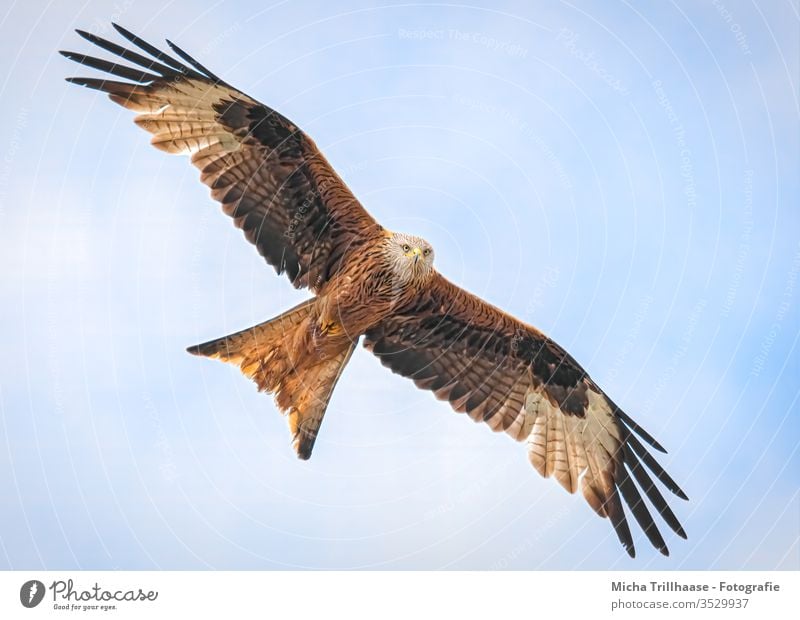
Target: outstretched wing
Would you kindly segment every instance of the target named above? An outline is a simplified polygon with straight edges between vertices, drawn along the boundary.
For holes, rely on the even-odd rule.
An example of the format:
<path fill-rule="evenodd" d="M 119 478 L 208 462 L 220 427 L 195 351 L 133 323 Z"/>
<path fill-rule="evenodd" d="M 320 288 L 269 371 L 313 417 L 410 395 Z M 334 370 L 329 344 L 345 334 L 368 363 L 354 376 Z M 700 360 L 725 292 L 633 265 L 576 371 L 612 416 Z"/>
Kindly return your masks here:
<path fill-rule="evenodd" d="M 318 290 L 334 274 L 347 256 L 381 233 L 380 225 L 365 211 L 308 136 L 282 115 L 222 81 L 176 46 L 167 41 L 180 60 L 171 57 L 116 24 L 114 28 L 148 57 L 86 32 L 76 31 L 84 38 L 134 66 L 120 64 L 72 52 L 60 52 L 69 59 L 127 81 L 77 77 L 67 78 L 70 82 L 108 93 L 112 101 L 139 113 L 134 122 L 153 134 L 152 145 L 170 153 L 190 153 L 192 163 L 201 170 L 201 180 L 210 187 L 212 195 L 278 273 L 286 273 L 294 286 Z"/>
<path fill-rule="evenodd" d="M 411 304 L 366 333 L 365 345 L 392 371 L 412 379 L 419 388 L 432 390 L 438 398 L 449 401 L 454 409 L 526 443 L 530 462 L 542 476 L 554 478 L 572 494 L 580 487 L 586 500 L 600 516 L 609 518 L 619 538 L 632 558 L 636 552 L 622 503 L 626 505 L 653 545 L 666 556 L 669 551 L 643 498 L 640 489 L 671 529 L 685 539 L 685 532 L 653 480 L 651 474 L 673 493 L 686 500 L 684 493 L 650 453 L 640 439 L 659 451 L 665 450 L 607 397 L 571 356 L 542 333 L 463 290 L 436 274 L 430 286 Z"/>

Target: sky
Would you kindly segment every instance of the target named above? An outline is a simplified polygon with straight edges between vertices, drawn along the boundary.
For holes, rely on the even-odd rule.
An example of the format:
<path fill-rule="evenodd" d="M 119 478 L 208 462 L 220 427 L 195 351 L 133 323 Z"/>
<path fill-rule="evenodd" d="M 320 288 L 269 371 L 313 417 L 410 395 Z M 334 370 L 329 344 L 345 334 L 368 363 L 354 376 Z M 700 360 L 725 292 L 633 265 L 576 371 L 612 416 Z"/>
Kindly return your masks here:
<path fill-rule="evenodd" d="M 84 3 L 7 2 L 0 15 L 0 298 L 3 351 L 0 369 L 0 568 L 11 569 L 559 569 L 568 570 L 799 569 L 800 214 L 797 2 L 452 2 L 216 2 L 116 0 Z M 188 355 L 184 348 L 264 321 L 309 296 L 275 275 L 221 212 L 186 159 L 154 150 L 129 113 L 98 93 L 68 85 L 63 77 L 92 74 L 58 55 L 56 50 L 90 51 L 74 27 L 117 40 L 113 20 L 160 46 L 169 37 L 228 82 L 278 110 L 310 134 L 367 209 L 387 228 L 418 234 L 434 244 L 437 268 L 455 282 L 546 332 L 573 355 L 614 400 L 669 450 L 660 460 L 691 498 L 672 502 L 689 540 L 667 535 L 671 557 L 662 557 L 636 531 L 637 559 L 628 559 L 607 521 L 529 466 L 524 447 L 475 423 L 386 369 L 360 347 L 339 381 L 310 461 L 295 458 L 286 424 L 271 401 L 233 367 Z"/>

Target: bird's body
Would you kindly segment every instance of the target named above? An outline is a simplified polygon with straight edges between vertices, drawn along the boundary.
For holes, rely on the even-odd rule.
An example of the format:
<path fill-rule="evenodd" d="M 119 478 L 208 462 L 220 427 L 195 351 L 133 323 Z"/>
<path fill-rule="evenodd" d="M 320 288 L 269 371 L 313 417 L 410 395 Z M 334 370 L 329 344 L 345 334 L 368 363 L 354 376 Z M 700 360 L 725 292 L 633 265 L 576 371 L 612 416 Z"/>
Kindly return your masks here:
<path fill-rule="evenodd" d="M 153 134 L 152 144 L 170 153 L 188 153 L 214 198 L 278 273 L 285 273 L 294 286 L 311 290 L 313 297 L 270 321 L 188 349 L 193 353 L 234 363 L 264 391 L 274 394 L 277 407 L 286 414 L 298 457 L 309 459 L 332 391 L 359 340 L 392 371 L 410 379 L 471 418 L 526 444 L 529 461 L 542 476 L 554 476 L 570 493 L 579 490 L 598 515 L 609 518 L 620 540 L 632 556 L 635 548 L 622 504 L 626 504 L 652 544 L 666 555 L 668 549 L 644 501 L 643 494 L 671 529 L 684 538 L 686 534 L 650 475 L 680 497 L 686 496 L 644 445 L 663 451 L 660 445 L 610 400 L 570 355 L 543 333 L 451 283 L 433 268 L 433 247 L 420 237 L 385 230 L 367 213 L 307 135 L 282 115 L 229 85 L 170 43 L 181 60 L 171 57 L 122 28 L 115 27 L 129 41 L 149 55 L 143 55 L 79 30 L 82 37 L 135 66 L 122 65 L 72 52 L 61 52 L 68 58 L 123 79 L 68 78 L 72 82 L 108 93 L 112 100 L 139 113 L 134 122 Z"/>
<path fill-rule="evenodd" d="M 416 258 L 423 255 L 414 253 L 425 241 L 406 235 L 396 235 L 388 231 L 382 231 L 381 237 L 373 244 L 353 253 L 352 259 L 346 261 L 341 270 L 318 292 L 317 303 L 321 323 L 331 322 L 341 331 L 352 338 L 356 338 L 378 324 L 397 310 L 413 302 L 428 284 L 435 273 L 432 268 L 432 258 L 423 272 L 419 260 L 427 261 L 427 257 Z M 404 269 L 402 262 L 407 260 L 412 266 L 415 260 L 420 267 Z M 408 245 L 409 251 L 403 252 L 403 245 Z"/>

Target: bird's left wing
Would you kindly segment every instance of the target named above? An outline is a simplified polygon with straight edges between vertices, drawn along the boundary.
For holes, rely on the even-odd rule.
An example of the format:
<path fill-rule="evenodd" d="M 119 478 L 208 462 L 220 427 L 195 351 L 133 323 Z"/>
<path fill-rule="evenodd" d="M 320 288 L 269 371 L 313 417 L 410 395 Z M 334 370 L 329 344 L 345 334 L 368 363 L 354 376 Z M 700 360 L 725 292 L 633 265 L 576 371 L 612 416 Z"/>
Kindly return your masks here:
<path fill-rule="evenodd" d="M 285 117 L 221 80 L 174 44 L 169 43 L 178 58 L 166 54 L 118 25 L 115 29 L 146 56 L 87 32 L 77 31 L 84 38 L 128 64 L 121 64 L 74 52 L 60 52 L 67 58 L 125 81 L 82 77 L 66 78 L 71 82 L 107 93 L 113 101 L 140 114 L 133 120 L 153 135 L 152 145 L 170 153 L 188 153 L 214 197 L 277 273 L 286 273 L 294 286 L 319 290 L 349 257 L 382 233 L 381 227 L 367 213 L 307 135 Z"/>
<path fill-rule="evenodd" d="M 570 355 L 547 336 L 435 274 L 432 282 L 414 302 L 366 333 L 365 345 L 392 371 L 412 379 L 418 387 L 433 391 L 438 398 L 449 401 L 455 411 L 466 412 L 473 420 L 486 422 L 494 431 L 504 431 L 515 439 L 526 442 L 530 462 L 542 476 L 553 477 L 572 494 L 580 487 L 586 500 L 600 516 L 609 518 L 622 544 L 632 557 L 636 552 L 622 503 L 630 510 L 652 544 L 667 556 L 669 551 L 639 491 L 641 490 L 672 530 L 685 539 L 686 534 L 650 475 L 684 500 L 686 496 L 639 439 L 660 451 L 664 449 L 610 400 Z"/>

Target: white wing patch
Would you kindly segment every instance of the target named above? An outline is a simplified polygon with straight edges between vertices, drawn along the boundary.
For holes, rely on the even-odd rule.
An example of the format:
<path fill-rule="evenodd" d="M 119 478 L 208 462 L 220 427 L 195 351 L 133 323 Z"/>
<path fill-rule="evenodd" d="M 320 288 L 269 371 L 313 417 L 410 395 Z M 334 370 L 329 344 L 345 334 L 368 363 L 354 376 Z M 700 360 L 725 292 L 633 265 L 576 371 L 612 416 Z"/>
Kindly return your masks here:
<path fill-rule="evenodd" d="M 610 406 L 604 396 L 592 390 L 588 390 L 589 404 L 585 418 L 566 414 L 548 400 L 540 388 L 530 388 L 526 398 L 524 413 L 527 418 L 532 418 L 532 428 L 527 440 L 529 460 L 538 472 L 545 477 L 554 477 L 569 493 L 575 493 L 580 486 L 587 501 L 602 517 L 607 516 L 603 505 L 613 492 L 616 469 L 621 465 L 619 455 L 621 443 L 619 428 Z M 516 420 L 508 432 L 516 431 L 518 424 Z"/>
<path fill-rule="evenodd" d="M 222 151 L 230 151 L 238 149 L 242 140 L 218 122 L 215 106 L 242 96 L 223 86 L 191 79 L 182 79 L 167 86 L 162 85 L 155 89 L 132 84 L 127 86 L 128 93 L 110 95 L 111 99 L 126 108 L 143 113 L 133 118 L 136 124 L 153 134 L 151 142 L 156 148 L 171 153 L 193 153 L 216 146 Z"/>

